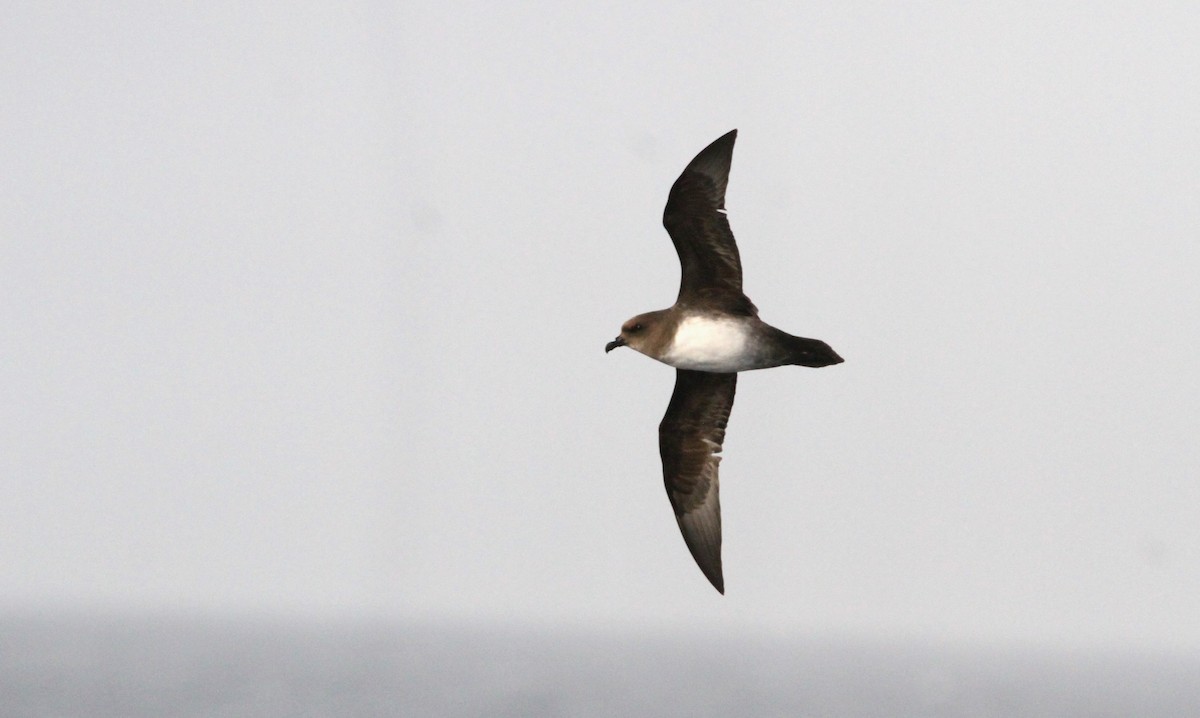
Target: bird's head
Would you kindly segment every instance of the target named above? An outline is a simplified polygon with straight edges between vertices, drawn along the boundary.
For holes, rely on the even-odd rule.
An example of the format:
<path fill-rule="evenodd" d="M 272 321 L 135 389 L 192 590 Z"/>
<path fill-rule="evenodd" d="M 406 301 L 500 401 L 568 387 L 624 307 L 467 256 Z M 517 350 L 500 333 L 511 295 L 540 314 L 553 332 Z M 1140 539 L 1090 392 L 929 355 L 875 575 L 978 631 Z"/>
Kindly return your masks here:
<path fill-rule="evenodd" d="M 665 310 L 661 310 L 638 315 L 628 320 L 623 324 L 619 335 L 605 346 L 606 353 L 618 347 L 627 346 L 641 353 L 645 353 L 653 337 L 658 335 L 664 324 L 663 317 Z"/>

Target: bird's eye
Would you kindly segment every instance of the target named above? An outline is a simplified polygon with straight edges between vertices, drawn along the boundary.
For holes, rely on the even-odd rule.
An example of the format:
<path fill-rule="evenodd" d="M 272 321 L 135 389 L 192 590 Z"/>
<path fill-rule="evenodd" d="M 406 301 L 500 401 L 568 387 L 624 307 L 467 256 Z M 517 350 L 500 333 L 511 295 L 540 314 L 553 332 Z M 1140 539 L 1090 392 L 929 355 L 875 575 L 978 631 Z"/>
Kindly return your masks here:
<path fill-rule="evenodd" d="M 631 331 L 636 332 L 640 332 L 643 328 L 643 327 L 641 323 L 637 323 L 632 326 Z"/>

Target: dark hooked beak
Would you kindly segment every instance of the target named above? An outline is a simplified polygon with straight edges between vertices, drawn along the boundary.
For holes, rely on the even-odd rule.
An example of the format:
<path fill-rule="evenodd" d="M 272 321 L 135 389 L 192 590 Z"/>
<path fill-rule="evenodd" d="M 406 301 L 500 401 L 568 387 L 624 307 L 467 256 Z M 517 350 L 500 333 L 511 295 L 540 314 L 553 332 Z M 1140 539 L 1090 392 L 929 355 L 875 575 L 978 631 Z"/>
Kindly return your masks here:
<path fill-rule="evenodd" d="M 626 345 L 626 341 L 622 337 L 618 336 L 617 338 L 610 342 L 606 344 L 605 349 L 606 353 L 610 352 L 614 349 Z"/>

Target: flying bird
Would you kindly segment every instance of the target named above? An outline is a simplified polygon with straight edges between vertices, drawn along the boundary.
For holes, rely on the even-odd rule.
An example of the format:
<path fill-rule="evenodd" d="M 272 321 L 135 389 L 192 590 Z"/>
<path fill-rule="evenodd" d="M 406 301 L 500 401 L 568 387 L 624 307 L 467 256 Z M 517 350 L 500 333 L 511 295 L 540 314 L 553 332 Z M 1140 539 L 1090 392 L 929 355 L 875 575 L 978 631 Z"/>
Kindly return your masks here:
<path fill-rule="evenodd" d="M 678 297 L 671 308 L 640 314 L 623 323 L 619 336 L 605 346 L 606 353 L 618 347 L 628 347 L 677 369 L 675 388 L 659 428 L 659 445 L 666 490 L 685 543 L 702 572 L 720 593 L 725 593 L 720 549 L 722 538 L 718 487 L 718 467 L 726 428 L 734 398 L 738 372 L 787 365 L 821 367 L 840 363 L 844 360 L 824 341 L 794 336 L 760 321 L 756 307 L 743 292 L 740 256 L 723 206 L 737 129 L 720 137 L 695 156 L 672 186 L 662 220 L 679 256 L 682 271 Z"/>

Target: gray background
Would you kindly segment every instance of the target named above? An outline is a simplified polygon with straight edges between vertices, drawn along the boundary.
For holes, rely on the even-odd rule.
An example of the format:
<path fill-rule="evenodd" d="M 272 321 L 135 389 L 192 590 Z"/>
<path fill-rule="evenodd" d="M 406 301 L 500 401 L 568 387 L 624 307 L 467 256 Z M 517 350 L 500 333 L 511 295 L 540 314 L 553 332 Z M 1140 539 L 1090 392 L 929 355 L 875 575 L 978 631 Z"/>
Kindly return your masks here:
<path fill-rule="evenodd" d="M 208 612 L 766 631 L 1200 649 L 1200 380 L 1196 371 L 1200 337 L 1200 9 L 1185 3 L 872 4 L 803 5 L 486 3 L 241 4 L 32 4 L 0 11 L 0 600 L 10 608 Z M 823 371 L 784 369 L 743 375 L 722 463 L 727 597 L 715 595 L 686 553 L 660 484 L 655 430 L 672 388 L 672 370 L 630 352 L 601 351 L 628 315 L 671 304 L 679 268 L 659 218 L 669 185 L 694 153 L 732 127 L 741 129 L 727 198 L 751 296 L 774 325 L 829 341 L 848 361 Z"/>

